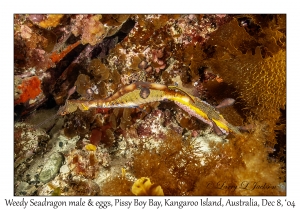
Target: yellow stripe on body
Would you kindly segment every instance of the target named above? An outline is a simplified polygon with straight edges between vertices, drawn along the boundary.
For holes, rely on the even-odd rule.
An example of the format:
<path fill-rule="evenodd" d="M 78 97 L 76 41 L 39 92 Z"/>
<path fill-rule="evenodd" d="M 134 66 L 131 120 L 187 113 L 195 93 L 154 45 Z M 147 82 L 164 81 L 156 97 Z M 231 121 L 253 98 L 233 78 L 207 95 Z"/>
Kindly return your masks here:
<path fill-rule="evenodd" d="M 89 107 L 84 105 L 85 104 L 81 103 L 82 109 L 82 110 L 86 111 L 89 110 Z"/>
<path fill-rule="evenodd" d="M 172 97 L 168 97 L 168 99 L 179 103 L 186 106 L 187 107 L 192 111 L 196 113 L 198 115 L 204 119 L 208 121 L 210 121 L 210 120 L 205 112 L 204 112 L 196 106 L 194 106 L 192 101 L 191 101 L 189 97 L 180 95 L 178 97 L 177 95 L 179 94 L 176 94 L 176 95 Z"/>
<path fill-rule="evenodd" d="M 229 133 L 229 129 L 227 125 L 224 123 L 218 120 L 212 119 L 219 128 L 224 130 L 228 133 Z M 223 118 L 221 115 L 220 116 Z"/>
<path fill-rule="evenodd" d="M 168 99 L 181 104 L 187 107 L 190 111 L 196 113 L 198 116 L 199 114 L 199 119 L 203 118 L 206 123 L 210 122 L 213 120 L 218 127 L 228 133 L 229 131 L 229 129 L 226 123 L 226 121 L 223 117 L 222 115 L 218 114 L 218 116 L 223 120 L 212 119 L 211 120 L 205 112 L 205 111 L 201 109 L 192 102 L 190 98 L 191 96 L 193 100 L 194 98 L 194 97 L 190 95 L 188 96 L 184 96 L 180 94 L 176 93 L 175 96 L 172 96 L 168 97 Z M 224 122 L 221 121 L 224 120 Z M 209 124 L 213 125 L 210 123 L 209 123 Z"/>

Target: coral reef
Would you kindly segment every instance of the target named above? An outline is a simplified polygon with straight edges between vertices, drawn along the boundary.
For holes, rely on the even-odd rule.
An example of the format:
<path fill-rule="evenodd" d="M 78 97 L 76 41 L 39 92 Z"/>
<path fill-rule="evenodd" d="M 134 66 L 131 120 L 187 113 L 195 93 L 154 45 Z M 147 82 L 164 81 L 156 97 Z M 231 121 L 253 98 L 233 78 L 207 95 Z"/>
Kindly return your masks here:
<path fill-rule="evenodd" d="M 15 130 L 14 134 L 15 180 L 15 195 L 181 195 L 285 195 L 286 170 L 285 166 L 286 124 L 286 15 L 217 15 L 211 14 L 191 15 L 132 15 L 86 14 L 82 15 L 14 14 L 14 80 Z M 174 103 L 166 101 L 148 103 L 135 107 L 79 109 L 62 117 L 55 114 L 56 110 L 68 100 L 91 100 L 108 98 L 121 88 L 138 81 L 149 82 L 172 86 L 209 103 L 217 108 L 227 121 L 244 131 L 240 135 L 216 136 L 211 128 L 182 109 Z M 236 99 L 234 106 L 219 108 L 218 104 L 226 98 Z M 151 90 L 144 87 L 138 87 L 141 99 L 148 99 Z"/>

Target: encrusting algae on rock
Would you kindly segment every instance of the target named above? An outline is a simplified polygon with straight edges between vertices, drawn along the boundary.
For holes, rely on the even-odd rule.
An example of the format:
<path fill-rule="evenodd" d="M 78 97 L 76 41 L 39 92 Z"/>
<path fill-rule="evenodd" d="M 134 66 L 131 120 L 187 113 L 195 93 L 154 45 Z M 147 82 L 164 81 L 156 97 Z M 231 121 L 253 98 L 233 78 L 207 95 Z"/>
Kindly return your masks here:
<path fill-rule="evenodd" d="M 286 195 L 285 187 L 286 179 L 285 152 L 286 136 L 285 113 L 286 99 L 286 15 L 143 15 L 110 15 L 106 14 L 64 15 L 16 15 L 14 16 L 15 100 L 15 195 L 167 195 Z M 49 123 L 41 128 L 41 122 L 34 121 L 49 112 Z M 50 175 L 47 170 L 55 161 L 59 163 Z M 207 104 L 205 110 L 196 104 L 200 101 Z M 199 115 L 203 117 L 209 116 L 207 121 L 201 121 Z M 51 114 L 60 107 L 56 115 Z M 25 151 L 22 145 L 30 149 Z"/>

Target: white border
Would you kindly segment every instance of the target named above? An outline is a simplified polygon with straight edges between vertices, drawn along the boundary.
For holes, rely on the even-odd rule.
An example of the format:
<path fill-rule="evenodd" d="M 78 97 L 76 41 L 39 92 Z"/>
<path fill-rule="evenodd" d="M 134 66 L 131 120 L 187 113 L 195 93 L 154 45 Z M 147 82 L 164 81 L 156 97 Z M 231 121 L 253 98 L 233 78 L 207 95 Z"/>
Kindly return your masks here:
<path fill-rule="evenodd" d="M 0 127 L 1 131 L 0 172 L 0 184 L 1 188 L 0 193 L 0 203 L 1 209 L 8 209 L 5 205 L 4 198 L 13 198 L 13 95 L 13 13 L 128 13 L 132 14 L 139 13 L 228 13 L 287 13 L 287 108 L 287 197 L 266 197 L 266 199 L 275 200 L 279 198 L 283 201 L 286 199 L 296 201 L 296 210 L 300 205 L 299 197 L 300 183 L 297 178 L 300 174 L 299 165 L 299 138 L 297 133 L 299 124 L 299 82 L 300 75 L 299 58 L 299 16 L 297 6 L 294 2 L 269 0 L 235 1 L 216 0 L 208 1 L 159 1 L 155 0 L 149 1 L 127 1 L 123 0 L 105 1 L 64 1 L 60 0 L 42 1 L 25 0 L 20 1 L 1 1 L 0 6 L 1 13 L 0 20 L 1 65 L 0 70 L 1 74 L 0 78 L 1 96 L 1 121 Z M 231 198 L 236 200 L 240 197 L 223 197 L 224 199 Z M 263 199 L 263 197 L 253 197 L 258 200 Z M 66 197 L 65 200 L 73 200 Z M 104 199 L 116 199 L 107 197 Z M 217 199 L 215 196 L 209 198 Z M 250 197 L 243 197 L 244 200 Z M 103 198 L 97 197 L 98 200 Z"/>

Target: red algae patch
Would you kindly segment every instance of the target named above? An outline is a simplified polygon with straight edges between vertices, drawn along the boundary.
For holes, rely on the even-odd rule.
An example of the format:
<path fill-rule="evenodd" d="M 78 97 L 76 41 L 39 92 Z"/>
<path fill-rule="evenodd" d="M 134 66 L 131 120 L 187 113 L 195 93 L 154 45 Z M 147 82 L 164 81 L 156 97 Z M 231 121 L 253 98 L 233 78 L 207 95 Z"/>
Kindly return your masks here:
<path fill-rule="evenodd" d="M 18 99 L 15 100 L 15 105 L 20 103 L 24 103 L 31 99 L 33 99 L 37 97 L 42 91 L 41 88 L 41 82 L 37 76 L 32 76 L 34 77 L 27 78 L 22 81 L 22 84 L 17 87 L 21 92 Z"/>

